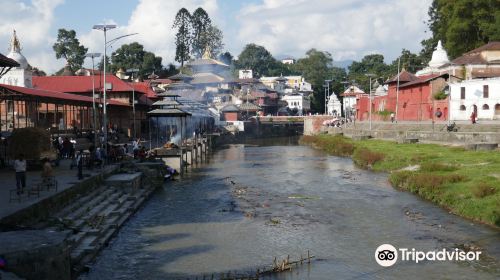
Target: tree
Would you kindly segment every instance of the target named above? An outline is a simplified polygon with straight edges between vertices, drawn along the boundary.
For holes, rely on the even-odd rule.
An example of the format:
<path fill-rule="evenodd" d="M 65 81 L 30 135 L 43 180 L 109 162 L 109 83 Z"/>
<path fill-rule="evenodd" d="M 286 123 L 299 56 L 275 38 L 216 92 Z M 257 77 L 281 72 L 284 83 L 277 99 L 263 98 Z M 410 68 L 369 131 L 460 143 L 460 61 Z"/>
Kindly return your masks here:
<path fill-rule="evenodd" d="M 464 53 L 489 42 L 500 39 L 500 1 L 496 0 L 434 0 L 429 9 L 429 21 L 427 22 L 429 29 L 432 33 L 431 38 L 423 41 L 422 44 L 424 48 L 421 53 L 425 56 L 426 60 L 430 59 L 431 50 L 436 46 L 438 40 L 442 40 L 451 58 L 458 57 Z"/>
<path fill-rule="evenodd" d="M 323 86 L 326 80 L 332 79 L 332 66 L 333 60 L 331 54 L 327 52 L 319 51 L 315 49 L 311 49 L 306 53 L 306 57 L 298 60 L 296 64 L 294 64 L 294 69 L 301 74 L 306 80 L 312 84 L 313 88 L 313 96 L 311 100 L 312 109 L 317 112 L 324 112 L 325 108 L 325 92 Z"/>
<path fill-rule="evenodd" d="M 175 38 L 176 47 L 176 51 L 175 60 L 181 63 L 181 67 L 184 67 L 184 62 L 189 60 L 190 56 L 190 46 L 192 38 L 191 35 L 191 16 L 188 10 L 182 7 L 177 13 L 174 21 L 173 28 L 177 28 L 176 39 Z"/>
<path fill-rule="evenodd" d="M 271 72 L 270 69 L 274 67 L 277 63 L 275 59 L 268 50 L 266 50 L 263 46 L 259 46 L 255 44 L 248 44 L 240 54 L 236 63 L 237 68 L 242 69 L 251 69 L 255 77 L 267 76 Z"/>
<path fill-rule="evenodd" d="M 64 58 L 69 66 L 72 72 L 75 72 L 81 68 L 83 64 L 86 52 L 89 50 L 82 45 L 81 46 L 79 41 L 76 37 L 76 32 L 73 30 L 59 29 L 56 43 L 53 46 L 53 50 L 55 51 L 57 59 Z"/>
<path fill-rule="evenodd" d="M 26 70 L 31 70 L 34 77 L 35 76 L 47 76 L 46 72 L 36 67 L 34 67 L 31 65 L 29 63 Z"/>
<path fill-rule="evenodd" d="M 407 71 L 411 73 L 415 73 L 420 70 L 424 68 L 427 64 L 425 62 L 424 58 L 416 54 L 410 52 L 409 50 L 403 49 L 400 56 L 400 61 L 401 65 L 400 66 L 400 70 L 404 68 Z M 397 74 L 398 64 L 398 59 L 395 59 L 391 64 L 389 67 L 389 73 L 388 71 L 389 76 L 394 76 Z"/>
<path fill-rule="evenodd" d="M 366 92 L 369 92 L 370 84 L 369 86 L 370 78 L 365 75 L 367 74 L 374 74 L 376 79 L 379 77 L 384 77 L 389 75 L 388 73 L 390 68 L 384 61 L 384 56 L 380 54 L 372 54 L 364 56 L 360 62 L 355 61 L 348 67 L 349 71 L 348 80 L 353 81 L 362 89 Z M 372 77 L 372 84 L 374 80 Z"/>
<path fill-rule="evenodd" d="M 233 62 L 233 57 L 230 52 L 226 51 L 226 52 L 219 55 L 218 59 L 222 62 L 228 65 L 231 65 Z"/>
<path fill-rule="evenodd" d="M 196 9 L 191 18 L 192 36 L 191 52 L 195 58 L 201 58 L 208 44 L 209 39 L 211 34 L 210 35 L 210 30 L 212 26 L 210 18 L 206 12 L 203 8 L 200 7 Z M 222 34 L 220 30 L 218 31 Z M 222 35 L 221 38 L 222 41 Z"/>
<path fill-rule="evenodd" d="M 205 48 L 208 47 L 213 58 L 217 57 L 221 52 L 224 46 L 223 39 L 223 35 L 222 31 L 215 26 L 210 26 L 203 36 L 205 39 Z"/>
<path fill-rule="evenodd" d="M 152 72 L 159 73 L 162 71 L 162 58 L 155 55 L 154 53 L 145 51 L 143 46 L 137 42 L 134 42 L 130 44 L 125 44 L 112 53 L 112 62 L 110 66 L 110 71 L 115 72 L 121 68 L 126 71 L 128 69 L 134 68 L 139 70 L 138 76 L 143 77 L 148 74 Z"/>

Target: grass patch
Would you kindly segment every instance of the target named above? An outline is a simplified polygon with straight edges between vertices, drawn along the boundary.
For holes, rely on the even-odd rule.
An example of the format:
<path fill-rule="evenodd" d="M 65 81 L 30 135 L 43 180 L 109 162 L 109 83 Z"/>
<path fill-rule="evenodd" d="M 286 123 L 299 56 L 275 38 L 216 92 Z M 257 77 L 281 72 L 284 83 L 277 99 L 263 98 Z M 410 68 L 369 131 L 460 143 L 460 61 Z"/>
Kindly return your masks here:
<path fill-rule="evenodd" d="M 468 151 L 461 148 L 451 147 L 429 144 L 399 144 L 394 142 L 375 139 L 356 141 L 339 136 L 320 135 L 303 137 L 301 143 L 308 144 L 321 148 L 333 155 L 342 156 L 352 156 L 354 163 L 363 168 L 369 168 L 376 171 L 390 172 L 389 182 L 395 187 L 415 193 L 442 206 L 459 215 L 488 224 L 500 226 L 500 176 L 496 176 L 500 168 L 500 153 L 495 151 Z M 421 168 L 417 171 L 401 171 L 401 169 L 418 164 Z"/>
<path fill-rule="evenodd" d="M 371 169 L 375 163 L 380 161 L 384 159 L 385 155 L 383 153 L 377 152 L 372 151 L 366 148 L 357 148 L 353 154 L 353 160 L 355 164 L 363 168 L 369 168 Z"/>
<path fill-rule="evenodd" d="M 485 182 L 481 182 L 477 184 L 472 191 L 475 197 L 478 198 L 482 198 L 496 194 L 498 191 L 498 189 L 493 185 L 489 183 Z"/>

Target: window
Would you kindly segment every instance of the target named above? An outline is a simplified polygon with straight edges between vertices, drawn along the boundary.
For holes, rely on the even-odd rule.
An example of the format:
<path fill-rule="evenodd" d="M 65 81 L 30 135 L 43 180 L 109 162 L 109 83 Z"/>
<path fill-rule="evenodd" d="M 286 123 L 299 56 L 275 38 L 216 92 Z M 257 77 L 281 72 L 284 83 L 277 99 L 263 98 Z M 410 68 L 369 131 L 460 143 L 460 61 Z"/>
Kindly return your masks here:
<path fill-rule="evenodd" d="M 461 87 L 461 99 L 465 99 L 465 87 Z"/>
<path fill-rule="evenodd" d="M 489 110 L 489 108 L 488 104 L 484 104 L 482 107 L 483 110 Z"/>
<path fill-rule="evenodd" d="M 461 105 L 460 107 L 460 111 L 466 111 L 466 109 L 465 105 Z"/>
<path fill-rule="evenodd" d="M 489 96 L 489 86 L 487 85 L 483 85 L 483 98 L 488 98 Z"/>

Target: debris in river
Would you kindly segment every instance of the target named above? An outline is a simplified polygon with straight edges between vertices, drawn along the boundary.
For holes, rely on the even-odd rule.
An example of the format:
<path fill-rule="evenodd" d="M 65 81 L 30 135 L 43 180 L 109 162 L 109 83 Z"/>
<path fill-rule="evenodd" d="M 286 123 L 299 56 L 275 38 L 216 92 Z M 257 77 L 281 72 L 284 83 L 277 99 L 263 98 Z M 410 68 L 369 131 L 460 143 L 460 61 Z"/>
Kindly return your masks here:
<path fill-rule="evenodd" d="M 287 197 L 290 199 L 321 199 L 320 197 L 316 196 L 308 196 L 299 194 L 295 194 Z"/>

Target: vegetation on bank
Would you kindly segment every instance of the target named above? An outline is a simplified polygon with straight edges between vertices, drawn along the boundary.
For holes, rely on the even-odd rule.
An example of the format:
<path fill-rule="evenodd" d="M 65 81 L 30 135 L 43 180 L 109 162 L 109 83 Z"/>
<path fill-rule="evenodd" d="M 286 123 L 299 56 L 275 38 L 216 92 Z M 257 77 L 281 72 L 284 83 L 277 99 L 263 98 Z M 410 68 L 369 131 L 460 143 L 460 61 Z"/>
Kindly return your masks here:
<path fill-rule="evenodd" d="M 392 185 L 396 188 L 409 191 L 448 209 L 452 212 L 461 216 L 492 225 L 500 226 L 500 153 L 488 151 L 468 151 L 462 148 L 427 144 L 399 144 L 394 142 L 372 139 L 368 140 L 356 141 L 340 136 L 319 135 L 321 136 L 303 136 L 300 142 L 323 149 L 330 154 L 343 157 L 350 156 L 357 166 L 376 171 L 385 171 L 391 173 L 389 179 Z"/>

